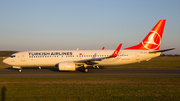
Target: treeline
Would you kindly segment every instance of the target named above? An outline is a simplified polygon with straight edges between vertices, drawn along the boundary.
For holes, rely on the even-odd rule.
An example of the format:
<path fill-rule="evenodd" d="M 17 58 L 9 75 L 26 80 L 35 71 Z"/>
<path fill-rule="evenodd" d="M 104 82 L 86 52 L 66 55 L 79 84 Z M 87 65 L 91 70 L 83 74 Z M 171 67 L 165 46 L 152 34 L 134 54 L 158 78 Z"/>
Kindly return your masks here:
<path fill-rule="evenodd" d="M 14 53 L 18 52 L 19 51 L 0 51 L 0 57 L 5 57 L 9 56 Z"/>
<path fill-rule="evenodd" d="M 161 57 L 165 56 L 174 57 L 179 57 L 180 55 L 180 54 L 173 54 L 175 55 L 169 54 L 161 54 Z"/>

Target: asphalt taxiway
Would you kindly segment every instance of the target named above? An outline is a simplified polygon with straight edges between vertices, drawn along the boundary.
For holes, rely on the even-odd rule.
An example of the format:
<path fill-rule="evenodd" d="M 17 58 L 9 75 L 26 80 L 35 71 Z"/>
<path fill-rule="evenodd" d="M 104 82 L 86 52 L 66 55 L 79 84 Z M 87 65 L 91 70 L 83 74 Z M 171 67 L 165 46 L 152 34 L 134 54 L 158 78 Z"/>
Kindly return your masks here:
<path fill-rule="evenodd" d="M 84 73 L 84 72 L 80 70 L 76 71 L 68 72 L 63 71 L 59 71 L 56 69 L 25 69 L 20 73 L 19 74 L 18 70 L 12 69 L 3 69 L 1 70 L 0 71 L 0 78 L 15 78 L 32 77 L 180 77 L 180 69 L 90 69 L 90 70 L 88 73 Z"/>

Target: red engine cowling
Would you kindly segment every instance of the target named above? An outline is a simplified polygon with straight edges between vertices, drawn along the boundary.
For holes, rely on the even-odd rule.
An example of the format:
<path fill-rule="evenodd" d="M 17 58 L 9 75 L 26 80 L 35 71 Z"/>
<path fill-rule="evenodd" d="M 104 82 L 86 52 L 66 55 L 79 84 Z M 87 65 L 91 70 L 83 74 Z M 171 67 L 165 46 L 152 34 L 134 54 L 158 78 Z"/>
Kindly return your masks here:
<path fill-rule="evenodd" d="M 67 71 L 75 71 L 76 70 L 75 63 L 73 62 L 62 62 L 58 63 L 58 69 L 64 71 L 62 70 Z"/>

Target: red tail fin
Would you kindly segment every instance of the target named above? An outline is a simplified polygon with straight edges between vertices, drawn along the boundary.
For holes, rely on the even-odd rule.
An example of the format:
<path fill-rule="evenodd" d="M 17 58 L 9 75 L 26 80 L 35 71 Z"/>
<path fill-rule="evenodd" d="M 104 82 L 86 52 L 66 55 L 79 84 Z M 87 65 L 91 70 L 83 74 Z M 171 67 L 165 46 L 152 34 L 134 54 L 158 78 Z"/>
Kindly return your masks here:
<path fill-rule="evenodd" d="M 140 44 L 127 48 L 124 49 L 140 50 L 159 50 L 159 48 L 160 46 L 163 33 L 166 21 L 167 20 L 159 20 L 159 21 L 149 33 Z"/>

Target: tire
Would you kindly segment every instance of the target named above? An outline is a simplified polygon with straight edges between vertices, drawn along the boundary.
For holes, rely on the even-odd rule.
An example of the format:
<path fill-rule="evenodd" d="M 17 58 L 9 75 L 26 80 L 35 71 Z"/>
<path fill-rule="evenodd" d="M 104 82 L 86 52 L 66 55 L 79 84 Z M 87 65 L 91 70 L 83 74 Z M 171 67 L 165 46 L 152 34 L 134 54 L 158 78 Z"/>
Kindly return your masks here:
<path fill-rule="evenodd" d="M 88 68 L 84 68 L 84 72 L 87 73 L 89 72 L 89 69 Z"/>
<path fill-rule="evenodd" d="M 21 71 L 23 70 L 19 69 L 19 73 L 23 72 Z"/>

